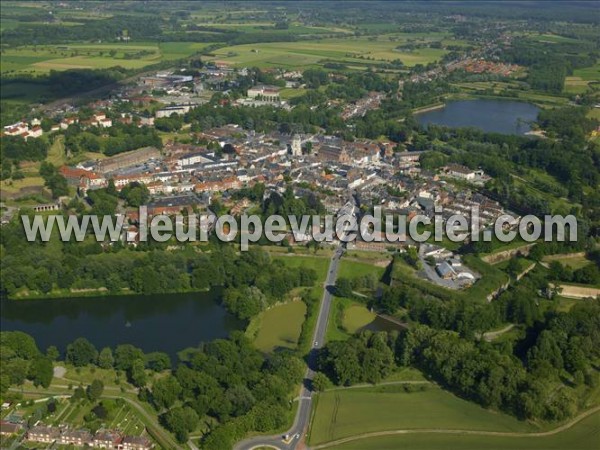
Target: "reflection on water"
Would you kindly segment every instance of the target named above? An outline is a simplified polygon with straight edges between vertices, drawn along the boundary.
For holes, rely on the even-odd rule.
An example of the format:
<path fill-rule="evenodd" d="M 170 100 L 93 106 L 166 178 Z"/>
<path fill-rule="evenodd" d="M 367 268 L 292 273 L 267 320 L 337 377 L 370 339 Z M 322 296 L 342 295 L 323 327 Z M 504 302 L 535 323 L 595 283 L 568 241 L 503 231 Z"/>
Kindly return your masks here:
<path fill-rule="evenodd" d="M 529 103 L 514 101 L 476 99 L 478 100 L 449 101 L 444 108 L 434 110 L 415 115 L 415 119 L 422 125 L 434 124 L 452 127 L 475 127 L 487 132 L 496 132 L 506 134 L 524 134 L 531 130 L 530 123 L 536 120 L 539 110 L 537 106 Z"/>
<path fill-rule="evenodd" d="M 388 332 L 396 330 L 397 331 L 402 330 L 402 327 L 396 323 L 395 323 L 380 316 L 375 316 L 373 321 L 361 328 L 358 332 L 366 330 L 377 332 L 381 332 L 383 331 Z"/>
<path fill-rule="evenodd" d="M 1 331 L 18 330 L 23 331 L 33 336 L 42 350 L 53 344 L 62 350 L 77 337 L 86 337 L 98 348 L 126 343 L 130 343 L 147 351 L 164 351 L 173 356 L 178 351 L 189 346 L 195 346 L 201 342 L 228 336 L 230 331 L 241 328 L 242 324 L 224 310 L 218 303 L 221 292 L 214 290 L 208 293 L 166 294 L 146 296 L 109 296 L 105 297 L 31 300 L 13 300 L 1 299 L 0 304 L 0 327 Z"/>

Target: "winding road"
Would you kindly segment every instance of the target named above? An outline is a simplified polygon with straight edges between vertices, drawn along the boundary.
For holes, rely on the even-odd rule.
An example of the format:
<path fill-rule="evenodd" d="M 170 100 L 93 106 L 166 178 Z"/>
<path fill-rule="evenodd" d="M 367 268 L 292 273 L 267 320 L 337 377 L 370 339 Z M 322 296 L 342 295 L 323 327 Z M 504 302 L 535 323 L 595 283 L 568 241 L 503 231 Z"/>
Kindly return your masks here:
<path fill-rule="evenodd" d="M 290 438 L 284 441 L 282 434 L 270 436 L 258 436 L 239 442 L 233 450 L 250 450 L 255 448 L 266 447 L 282 450 L 294 450 L 302 442 L 309 424 L 312 402 L 312 380 L 315 374 L 314 369 L 316 365 L 317 352 L 324 344 L 332 298 L 331 292 L 335 284 L 340 260 L 344 252 L 344 247 L 340 246 L 334 253 L 331 259 L 325 283 L 323 296 L 313 337 L 313 346 L 308 356 L 308 365 L 298 399 L 298 410 L 293 425 L 285 434 Z"/>

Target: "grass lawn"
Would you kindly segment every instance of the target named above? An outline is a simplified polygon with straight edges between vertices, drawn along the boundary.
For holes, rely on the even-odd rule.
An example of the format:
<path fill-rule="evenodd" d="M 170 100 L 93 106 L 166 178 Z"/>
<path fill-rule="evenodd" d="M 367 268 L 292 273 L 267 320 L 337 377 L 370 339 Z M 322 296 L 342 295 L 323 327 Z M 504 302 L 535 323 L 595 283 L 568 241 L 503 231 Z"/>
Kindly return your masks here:
<path fill-rule="evenodd" d="M 440 434 L 413 434 L 377 437 L 355 441 L 329 448 L 337 450 L 390 450 L 394 449 L 413 450 L 448 450 L 452 449 L 471 450 L 491 449 L 496 450 L 598 450 L 598 444 L 597 438 L 600 431 L 600 413 L 596 413 L 579 422 L 567 430 L 553 435 L 542 437 L 511 437 L 489 436 L 475 436 Z"/>
<path fill-rule="evenodd" d="M 598 120 L 600 120 L 600 108 L 594 108 L 588 112 L 587 117 Z"/>
<path fill-rule="evenodd" d="M 345 327 L 343 322 L 345 314 L 347 308 L 355 303 L 350 299 L 337 297 L 333 296 L 327 325 L 326 336 L 326 342 L 347 340 L 351 335 Z"/>
<path fill-rule="evenodd" d="M 259 328 L 254 341 L 254 345 L 260 350 L 264 352 L 271 352 L 280 348 L 287 348 L 292 349 L 296 347 L 304 320 L 306 311 L 306 304 L 300 300 L 276 306 L 266 311 L 258 318 L 259 324 Z"/>
<path fill-rule="evenodd" d="M 586 301 L 587 300 L 580 299 L 576 299 L 563 297 L 559 295 L 555 299 L 558 303 L 557 310 L 563 312 L 567 312 L 574 306 L 582 302 Z"/>
<path fill-rule="evenodd" d="M 372 387 L 330 391 L 319 394 L 313 419 L 309 443 L 313 445 L 363 433 L 399 429 L 437 428 L 519 432 L 534 431 L 533 426 L 508 415 L 483 409 L 478 405 L 459 398 L 437 387 L 429 387 L 422 391 L 407 393 L 402 385 L 389 385 Z"/>
<path fill-rule="evenodd" d="M 585 255 L 548 255 L 543 258 L 543 262 L 559 261 L 563 266 L 567 266 L 573 270 L 579 269 L 593 263 L 592 261 L 588 259 Z"/>
<path fill-rule="evenodd" d="M 344 328 L 348 333 L 353 334 L 367 326 L 374 321 L 377 316 L 363 305 L 357 304 L 352 304 L 344 310 L 342 321 L 342 324 Z"/>
<path fill-rule="evenodd" d="M 319 299 L 320 301 L 323 291 L 323 285 L 325 281 L 330 261 L 329 257 L 309 256 L 290 254 L 275 255 L 271 254 L 273 260 L 280 261 L 287 266 L 294 268 L 298 267 L 313 268 L 317 273 L 317 280 L 313 289 L 314 293 L 319 295 Z"/>
<path fill-rule="evenodd" d="M 86 367 L 76 368 L 72 365 L 62 362 L 57 364 L 66 368 L 66 372 L 63 379 L 58 378 L 54 378 L 53 384 L 62 384 L 66 385 L 71 383 L 75 387 L 81 383 L 85 386 L 90 384 L 95 379 L 101 380 L 106 387 L 116 388 L 117 387 L 123 387 L 127 389 L 133 389 L 134 387 L 128 384 L 124 376 L 118 378 L 119 382 L 117 382 L 115 371 L 111 369 L 103 369 L 95 367 Z"/>
<path fill-rule="evenodd" d="M 381 264 L 377 265 L 370 263 L 343 258 L 340 262 L 339 266 L 338 277 L 355 278 L 371 274 L 376 276 L 379 280 L 383 275 L 387 265 L 385 267 Z"/>
<path fill-rule="evenodd" d="M 8 193 L 13 194 L 18 192 L 22 189 L 29 188 L 39 188 L 36 190 L 42 190 L 44 184 L 44 180 L 39 176 L 34 176 L 30 177 L 26 177 L 22 179 L 18 180 L 6 180 L 2 181 L 2 191 Z"/>
<path fill-rule="evenodd" d="M 314 269 L 317 273 L 317 280 L 314 286 L 310 290 L 310 296 L 320 303 L 323 296 L 324 283 L 326 278 L 330 260 L 329 256 L 325 257 L 313 256 L 305 256 L 290 254 L 275 254 L 271 253 L 273 260 L 280 261 L 290 267 L 305 267 Z M 298 345 L 300 353 L 304 354 L 308 352 L 312 346 L 312 331 L 315 326 L 318 313 L 318 304 L 312 307 L 308 314 L 304 323 L 303 328 Z"/>
<path fill-rule="evenodd" d="M 64 136 L 57 136 L 52 144 L 49 149 L 48 154 L 46 161 L 49 162 L 58 167 L 63 166 L 66 162 L 66 156 L 64 144 Z"/>

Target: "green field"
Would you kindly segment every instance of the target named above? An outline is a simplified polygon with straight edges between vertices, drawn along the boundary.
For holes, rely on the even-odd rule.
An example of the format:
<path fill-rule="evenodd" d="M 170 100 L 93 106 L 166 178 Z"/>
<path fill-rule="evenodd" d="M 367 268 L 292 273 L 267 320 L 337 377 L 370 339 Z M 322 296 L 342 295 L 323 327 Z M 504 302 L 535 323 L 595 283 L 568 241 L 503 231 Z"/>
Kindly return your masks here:
<path fill-rule="evenodd" d="M 280 255 L 275 255 L 271 253 L 273 260 L 279 261 L 291 267 L 302 267 L 311 268 L 315 270 L 317 274 L 317 280 L 312 288 L 310 288 L 310 296 L 317 301 L 320 302 L 323 296 L 324 284 L 326 278 L 330 260 L 329 256 L 324 257 L 314 256 L 307 256 L 290 254 Z M 312 331 L 315 326 L 318 313 L 318 307 L 313 307 L 307 316 L 303 326 L 305 331 L 301 336 L 298 344 L 299 350 L 303 354 L 308 352 L 312 345 Z M 328 251 L 322 251 L 328 253 Z"/>
<path fill-rule="evenodd" d="M 552 435 L 539 437 L 535 436 L 527 437 L 490 436 L 439 434 L 409 434 L 392 436 L 376 437 L 354 441 L 328 448 L 339 450 L 390 450 L 394 449 L 413 450 L 447 450 L 451 449 L 472 450 L 490 449 L 499 450 L 597 450 L 600 431 L 600 413 L 597 412 L 579 422 L 569 429 Z"/>
<path fill-rule="evenodd" d="M 375 387 L 327 391 L 319 395 L 314 414 L 310 439 L 310 446 L 363 433 L 400 429 L 430 429 L 434 428 L 515 432 L 526 432 L 535 431 L 534 427 L 511 416 L 492 411 L 486 410 L 475 404 L 459 398 L 437 387 L 431 387 L 423 391 L 407 393 L 401 384 Z"/>
<path fill-rule="evenodd" d="M 345 309 L 342 321 L 343 327 L 348 333 L 353 334 L 359 331 L 374 321 L 376 317 L 376 315 L 370 311 L 363 305 L 353 304 Z"/>
<path fill-rule="evenodd" d="M 340 262 L 339 266 L 338 277 L 353 278 L 368 275 L 375 275 L 379 279 L 382 277 L 385 271 L 385 266 L 372 264 L 367 262 L 363 262 L 344 258 Z"/>
<path fill-rule="evenodd" d="M 273 260 L 280 261 L 287 266 L 295 268 L 300 267 L 311 268 L 315 270 L 317 274 L 317 280 L 314 287 L 322 294 L 322 286 L 325 281 L 330 261 L 329 257 L 313 256 L 290 254 L 277 255 L 271 254 Z"/>
<path fill-rule="evenodd" d="M 553 34 L 542 34 L 535 37 L 535 41 L 536 40 L 540 42 L 551 43 L 576 43 L 581 42 L 580 40 L 564 36 Z"/>
<path fill-rule="evenodd" d="M 600 82 L 600 62 L 592 66 L 574 70 L 573 72 L 573 76 L 566 77 L 564 92 L 571 94 L 580 94 L 586 92 L 590 87 L 590 83 L 593 82 L 597 83 Z"/>
<path fill-rule="evenodd" d="M 571 268 L 572 270 L 576 270 L 586 266 L 593 263 L 584 255 L 551 255 L 543 258 L 544 262 L 558 261 L 564 266 Z"/>
<path fill-rule="evenodd" d="M 287 348 L 292 349 L 296 347 L 306 312 L 306 306 L 304 302 L 300 301 L 296 301 L 276 306 L 264 312 L 259 319 L 260 325 L 253 344 L 260 350 L 264 352 L 270 352 L 282 348 Z"/>
<path fill-rule="evenodd" d="M 377 64 L 387 61 L 399 59 L 407 66 L 411 67 L 417 64 L 426 64 L 438 60 L 447 52 L 443 49 L 421 48 L 411 52 L 401 52 L 394 49 L 400 44 L 390 40 L 384 36 L 380 36 L 373 40 L 366 38 L 339 38 L 292 42 L 260 43 L 225 47 L 214 51 L 208 59 L 219 61 L 238 67 L 246 66 L 269 67 L 308 67 L 321 65 L 325 62 L 335 62 L 356 65 Z"/>
<path fill-rule="evenodd" d="M 157 63 L 188 57 L 204 49 L 207 44 L 184 42 L 147 43 L 115 43 L 101 44 L 73 44 L 56 46 L 52 45 L 36 46 L 25 46 L 3 50 L 0 59 L 2 73 L 45 73 L 51 70 L 63 70 L 79 68 L 98 69 L 120 66 L 127 69 L 137 69 Z"/>

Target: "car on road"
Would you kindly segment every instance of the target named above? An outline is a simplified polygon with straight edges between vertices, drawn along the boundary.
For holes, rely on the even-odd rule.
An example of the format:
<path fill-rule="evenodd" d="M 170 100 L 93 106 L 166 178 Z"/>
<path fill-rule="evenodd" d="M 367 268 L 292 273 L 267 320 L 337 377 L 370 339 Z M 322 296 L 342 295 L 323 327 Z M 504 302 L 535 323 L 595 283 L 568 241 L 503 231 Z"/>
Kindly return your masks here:
<path fill-rule="evenodd" d="M 314 343 L 314 347 L 317 347 L 318 346 L 318 342 L 316 340 Z"/>

